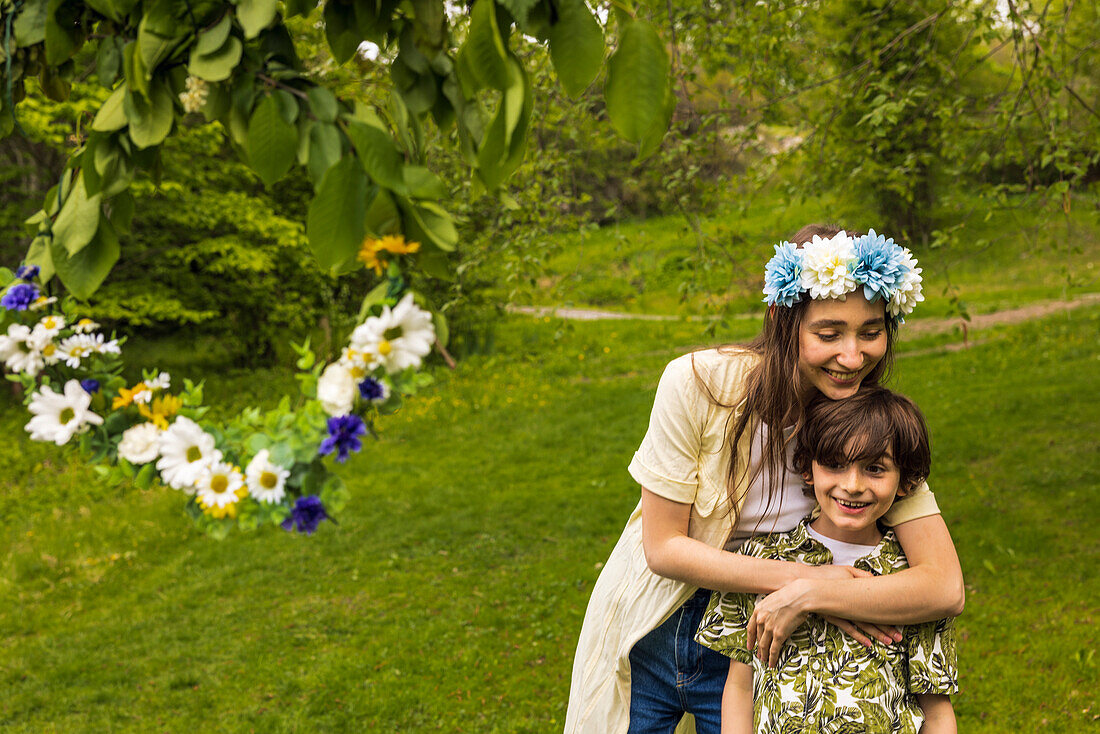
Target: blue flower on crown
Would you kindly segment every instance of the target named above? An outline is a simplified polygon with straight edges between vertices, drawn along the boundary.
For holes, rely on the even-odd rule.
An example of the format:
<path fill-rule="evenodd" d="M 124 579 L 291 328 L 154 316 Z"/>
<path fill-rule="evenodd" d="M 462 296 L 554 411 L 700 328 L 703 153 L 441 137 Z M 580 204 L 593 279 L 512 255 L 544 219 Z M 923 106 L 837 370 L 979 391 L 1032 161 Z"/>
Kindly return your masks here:
<path fill-rule="evenodd" d="M 903 263 L 905 255 L 904 249 L 891 238 L 887 238 L 870 229 L 867 234 L 856 239 L 853 244 L 855 259 L 852 269 L 853 278 L 864 286 L 864 295 L 871 303 L 879 297 L 889 300 L 897 283 L 908 270 Z"/>
<path fill-rule="evenodd" d="M 770 305 L 780 305 L 789 307 L 801 300 L 803 291 L 801 282 L 802 262 L 802 253 L 794 244 L 786 241 L 774 246 L 775 254 L 767 264 L 765 274 L 764 301 Z"/>

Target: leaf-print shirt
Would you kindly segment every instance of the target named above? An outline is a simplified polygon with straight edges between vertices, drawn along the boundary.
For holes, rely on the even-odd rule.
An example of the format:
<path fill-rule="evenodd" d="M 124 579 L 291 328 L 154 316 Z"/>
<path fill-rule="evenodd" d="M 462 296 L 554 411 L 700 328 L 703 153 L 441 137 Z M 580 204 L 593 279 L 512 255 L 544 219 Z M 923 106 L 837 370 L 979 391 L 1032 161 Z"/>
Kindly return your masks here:
<path fill-rule="evenodd" d="M 915 695 L 957 693 L 957 658 L 953 618 L 903 628 L 902 642 L 866 648 L 814 613 L 787 640 L 775 669 L 768 668 L 746 650 L 746 625 L 757 601 L 764 595 L 714 592 L 695 638 L 699 643 L 753 667 L 754 722 L 756 734 L 786 734 L 805 733 L 855 734 L 863 732 L 917 734 L 924 719 Z M 790 532 L 753 537 L 741 548 L 740 553 L 761 558 L 824 565 L 833 563 L 830 551 L 807 532 L 808 518 Z M 891 529 L 871 552 L 853 565 L 879 576 L 907 568 L 906 556 Z"/>

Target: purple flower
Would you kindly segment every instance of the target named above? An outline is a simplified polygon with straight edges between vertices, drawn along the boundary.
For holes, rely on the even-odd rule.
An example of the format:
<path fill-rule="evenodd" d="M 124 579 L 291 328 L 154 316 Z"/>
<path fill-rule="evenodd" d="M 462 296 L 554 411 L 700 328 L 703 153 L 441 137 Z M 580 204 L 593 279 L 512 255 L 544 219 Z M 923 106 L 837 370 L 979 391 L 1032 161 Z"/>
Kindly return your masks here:
<path fill-rule="evenodd" d="M 33 285 L 25 283 L 21 283 L 10 288 L 0 301 L 0 305 L 6 309 L 18 311 L 27 310 L 32 303 L 39 298 L 39 291 L 37 287 Z"/>
<path fill-rule="evenodd" d="M 39 266 L 35 265 L 31 266 L 21 266 L 17 268 L 16 275 L 18 278 L 29 281 L 36 277 L 39 274 L 40 270 Z"/>
<path fill-rule="evenodd" d="M 350 452 L 358 452 L 362 447 L 362 443 L 358 437 L 366 433 L 365 425 L 360 416 L 353 414 L 329 418 L 327 422 L 329 436 L 322 441 L 318 451 L 319 455 L 324 456 L 330 454 L 335 450 L 337 454 L 336 460 L 341 463 L 346 461 Z"/>
<path fill-rule="evenodd" d="M 281 527 L 286 530 L 291 531 L 295 529 L 299 532 L 311 534 L 316 530 L 320 522 L 326 519 L 330 519 L 320 498 L 315 495 L 309 495 L 297 498 L 288 518 L 282 522 Z"/>
<path fill-rule="evenodd" d="M 100 381 L 89 378 L 80 381 L 81 386 L 88 394 L 93 394 L 99 391 L 100 387 Z"/>
<path fill-rule="evenodd" d="M 379 402 L 385 400 L 388 396 L 389 392 L 387 386 L 380 381 L 373 378 L 367 377 L 358 384 L 360 394 L 363 399 L 373 402 Z"/>

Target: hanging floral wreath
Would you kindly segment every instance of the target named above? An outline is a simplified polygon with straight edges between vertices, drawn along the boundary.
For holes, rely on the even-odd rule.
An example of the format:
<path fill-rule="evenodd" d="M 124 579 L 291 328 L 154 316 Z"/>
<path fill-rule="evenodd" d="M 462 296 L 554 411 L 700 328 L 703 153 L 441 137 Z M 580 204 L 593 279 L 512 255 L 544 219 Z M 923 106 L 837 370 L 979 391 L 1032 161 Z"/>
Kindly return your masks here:
<path fill-rule="evenodd" d="M 275 409 L 265 412 L 251 406 L 223 426 L 204 421 L 203 386 L 184 379 L 183 389 L 173 393 L 171 375 L 156 370 L 144 371 L 141 381 L 129 386 L 122 376 L 122 338 L 101 333 L 99 324 L 81 316 L 78 302 L 44 295 L 38 282 L 39 268 L 25 265 L 14 272 L 0 267 L 0 359 L 8 380 L 20 383 L 31 418 L 25 426 L 31 439 L 63 446 L 75 441 L 106 480 L 130 481 L 144 490 L 157 482 L 187 495 L 187 511 L 205 532 L 222 538 L 234 524 L 245 530 L 271 524 L 311 535 L 323 520 L 333 520 L 349 499 L 343 480 L 328 469 L 326 458 L 341 462 L 362 448 L 362 436 L 374 433 L 374 418 L 397 409 L 402 401 L 432 380 L 418 371 L 437 338 L 432 314 L 416 305 L 413 293 L 402 294 L 399 274 L 391 277 L 365 299 L 359 320 L 338 360 L 326 365 L 318 362 L 308 343 L 292 346 L 298 356 L 300 395 L 295 403 L 286 395 Z M 394 237 L 365 241 L 359 258 L 378 271 L 390 256 L 417 251 L 417 244 Z"/>

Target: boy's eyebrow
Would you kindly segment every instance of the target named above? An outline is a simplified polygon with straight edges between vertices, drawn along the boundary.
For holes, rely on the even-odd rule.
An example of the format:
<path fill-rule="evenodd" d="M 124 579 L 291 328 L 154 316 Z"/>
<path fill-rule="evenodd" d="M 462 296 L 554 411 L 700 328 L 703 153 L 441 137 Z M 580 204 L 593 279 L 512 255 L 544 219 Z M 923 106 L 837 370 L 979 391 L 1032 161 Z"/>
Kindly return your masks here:
<path fill-rule="evenodd" d="M 838 319 L 820 319 L 809 324 L 808 328 L 843 327 L 848 325 L 846 321 Z M 872 317 L 861 324 L 861 326 L 880 325 L 885 325 L 885 317 Z"/>

